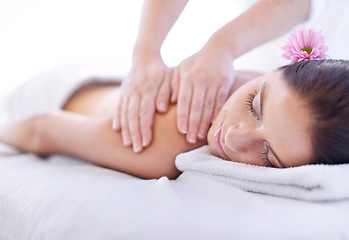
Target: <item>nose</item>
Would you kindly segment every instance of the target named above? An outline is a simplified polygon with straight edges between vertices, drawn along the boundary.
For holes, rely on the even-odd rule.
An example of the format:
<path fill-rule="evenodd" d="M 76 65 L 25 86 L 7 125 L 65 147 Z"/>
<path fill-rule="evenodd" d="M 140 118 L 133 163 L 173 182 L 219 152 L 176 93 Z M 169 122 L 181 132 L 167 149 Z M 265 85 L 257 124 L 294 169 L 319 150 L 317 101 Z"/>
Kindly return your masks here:
<path fill-rule="evenodd" d="M 238 124 L 234 124 L 229 127 L 227 132 L 224 138 L 225 142 L 226 145 L 233 151 L 239 153 L 244 153 L 248 151 L 257 150 L 258 150 L 258 147 L 263 141 L 259 132 L 257 128 L 251 126 L 239 124 L 238 122 Z"/>

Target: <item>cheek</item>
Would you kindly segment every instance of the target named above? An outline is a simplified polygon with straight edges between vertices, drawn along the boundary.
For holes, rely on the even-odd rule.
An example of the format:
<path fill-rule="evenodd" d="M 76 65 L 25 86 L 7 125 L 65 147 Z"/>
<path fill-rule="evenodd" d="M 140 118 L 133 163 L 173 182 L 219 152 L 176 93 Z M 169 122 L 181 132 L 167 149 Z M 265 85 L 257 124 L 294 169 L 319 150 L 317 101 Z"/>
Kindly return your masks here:
<path fill-rule="evenodd" d="M 223 106 L 221 110 L 217 116 L 209 130 L 208 135 L 208 141 L 209 145 L 214 144 L 214 135 L 217 128 L 223 121 L 229 124 L 236 123 L 250 119 L 250 115 L 247 109 L 246 102 L 248 95 L 254 91 L 254 90 L 258 90 L 259 82 L 255 81 L 250 81 L 252 82 L 247 83 L 231 95 Z"/>
<path fill-rule="evenodd" d="M 215 144 L 214 141 L 214 136 L 219 126 L 223 123 L 227 126 L 228 125 L 241 121 L 241 116 L 242 118 L 243 114 L 240 110 L 245 106 L 239 106 L 234 102 L 238 99 L 230 97 L 221 110 L 214 121 L 213 122 L 208 132 L 207 138 L 208 142 L 208 144 L 212 146 Z"/>
<path fill-rule="evenodd" d="M 227 121 L 233 123 L 237 123 L 239 122 L 246 117 L 246 114 L 248 114 L 248 109 L 246 103 L 246 96 L 249 95 L 244 92 L 241 91 L 230 97 L 222 109 L 220 115 L 223 116 L 224 121 Z M 221 123 L 220 121 L 219 124 Z"/>

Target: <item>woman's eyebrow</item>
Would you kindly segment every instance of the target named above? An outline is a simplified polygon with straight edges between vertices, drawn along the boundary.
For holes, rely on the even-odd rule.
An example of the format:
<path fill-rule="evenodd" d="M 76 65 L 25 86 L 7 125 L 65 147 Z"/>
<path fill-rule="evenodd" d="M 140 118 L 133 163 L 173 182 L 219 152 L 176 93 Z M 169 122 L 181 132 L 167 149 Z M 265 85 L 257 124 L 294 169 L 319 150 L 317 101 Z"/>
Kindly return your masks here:
<path fill-rule="evenodd" d="M 260 109 L 261 119 L 262 117 L 263 102 L 264 98 L 264 93 L 266 82 L 267 81 L 265 81 L 262 86 L 260 92 Z M 269 144 L 269 148 L 272 153 L 278 162 L 279 164 L 282 168 L 286 168 L 282 161 L 280 159 L 277 155 L 273 150 Z"/>

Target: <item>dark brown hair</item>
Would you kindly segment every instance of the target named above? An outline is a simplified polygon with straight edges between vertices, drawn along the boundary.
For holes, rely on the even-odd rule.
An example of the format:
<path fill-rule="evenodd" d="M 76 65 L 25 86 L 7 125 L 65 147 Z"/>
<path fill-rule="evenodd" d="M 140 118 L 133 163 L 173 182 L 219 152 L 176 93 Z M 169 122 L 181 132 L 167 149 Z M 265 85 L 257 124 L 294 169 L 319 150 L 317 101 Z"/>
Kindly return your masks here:
<path fill-rule="evenodd" d="M 312 137 L 314 163 L 323 164 L 336 164 L 349 163 L 349 60 L 339 60 L 329 59 L 327 60 L 315 60 L 298 62 L 281 68 L 284 78 L 291 88 L 293 88 L 305 101 L 306 106 L 310 111 L 315 123 L 312 130 Z"/>

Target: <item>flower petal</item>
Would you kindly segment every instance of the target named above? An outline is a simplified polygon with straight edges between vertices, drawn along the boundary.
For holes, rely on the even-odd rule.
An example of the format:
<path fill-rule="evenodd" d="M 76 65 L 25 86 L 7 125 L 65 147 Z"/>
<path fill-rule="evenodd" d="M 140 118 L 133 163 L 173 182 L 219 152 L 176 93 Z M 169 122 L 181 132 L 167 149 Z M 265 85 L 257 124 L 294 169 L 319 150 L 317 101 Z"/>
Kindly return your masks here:
<path fill-rule="evenodd" d="M 282 57 L 289 60 L 293 63 L 299 61 L 314 59 L 324 59 L 328 57 L 325 53 L 329 49 L 325 44 L 324 46 L 325 41 L 325 37 L 323 36 L 321 31 L 317 32 L 312 28 L 308 29 L 304 27 L 295 28 L 286 41 L 284 46 L 280 48 L 285 51 L 282 55 Z M 310 48 L 311 50 L 310 55 L 307 51 L 303 51 L 304 48 Z"/>

